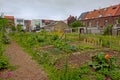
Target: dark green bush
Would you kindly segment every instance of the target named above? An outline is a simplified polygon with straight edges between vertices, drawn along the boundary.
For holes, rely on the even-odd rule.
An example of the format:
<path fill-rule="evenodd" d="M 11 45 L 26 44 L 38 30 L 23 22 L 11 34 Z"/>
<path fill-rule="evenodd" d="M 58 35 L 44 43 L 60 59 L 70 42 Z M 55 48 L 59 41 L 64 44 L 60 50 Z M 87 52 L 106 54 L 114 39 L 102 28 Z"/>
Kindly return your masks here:
<path fill-rule="evenodd" d="M 44 39 L 42 37 L 38 37 L 37 40 L 39 42 L 44 42 Z"/>
<path fill-rule="evenodd" d="M 53 35 L 52 38 L 52 40 L 56 40 L 60 38 L 59 37 L 58 35 Z"/>
<path fill-rule="evenodd" d="M 104 35 L 112 35 L 112 25 L 108 25 L 104 30 Z"/>
<path fill-rule="evenodd" d="M 9 63 L 7 58 L 3 56 L 0 56 L 0 70 L 3 69 L 9 68 L 8 67 Z"/>

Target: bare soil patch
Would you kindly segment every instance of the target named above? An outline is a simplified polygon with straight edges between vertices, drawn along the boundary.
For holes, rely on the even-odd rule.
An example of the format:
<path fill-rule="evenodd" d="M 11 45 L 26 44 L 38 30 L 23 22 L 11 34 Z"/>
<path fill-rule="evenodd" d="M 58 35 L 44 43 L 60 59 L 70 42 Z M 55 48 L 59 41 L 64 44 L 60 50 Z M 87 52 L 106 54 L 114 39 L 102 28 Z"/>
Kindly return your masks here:
<path fill-rule="evenodd" d="M 90 55 L 91 54 L 93 54 L 99 52 L 103 52 L 107 54 L 107 53 L 114 57 L 118 58 L 117 59 L 116 63 L 119 65 L 120 65 L 120 52 L 118 52 L 113 50 L 107 49 L 103 49 L 105 50 L 92 50 L 86 51 L 82 52 L 84 51 L 80 52 L 76 52 L 69 55 L 68 60 L 69 66 L 75 68 L 73 67 L 78 67 L 86 63 L 90 60 L 91 60 Z M 59 59 L 55 64 L 55 67 L 58 69 L 60 69 L 64 67 L 65 63 L 65 58 L 61 58 L 63 59 Z"/>

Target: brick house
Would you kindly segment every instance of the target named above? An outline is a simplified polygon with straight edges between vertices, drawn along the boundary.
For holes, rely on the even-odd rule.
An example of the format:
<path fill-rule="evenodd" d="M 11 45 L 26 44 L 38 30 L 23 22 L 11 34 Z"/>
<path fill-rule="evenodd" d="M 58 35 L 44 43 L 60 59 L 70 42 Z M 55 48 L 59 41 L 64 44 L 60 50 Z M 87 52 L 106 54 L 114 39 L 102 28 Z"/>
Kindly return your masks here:
<path fill-rule="evenodd" d="M 114 25 L 119 24 L 117 22 L 119 21 L 117 21 L 119 17 L 120 19 L 120 4 L 118 5 L 116 5 L 105 8 L 100 9 L 91 11 L 86 13 L 85 15 L 82 14 L 80 15 L 83 15 L 83 18 L 80 19 L 81 23 L 82 21 L 84 25 L 88 27 L 94 27 L 103 28 L 104 30 L 105 26 L 110 25 Z"/>

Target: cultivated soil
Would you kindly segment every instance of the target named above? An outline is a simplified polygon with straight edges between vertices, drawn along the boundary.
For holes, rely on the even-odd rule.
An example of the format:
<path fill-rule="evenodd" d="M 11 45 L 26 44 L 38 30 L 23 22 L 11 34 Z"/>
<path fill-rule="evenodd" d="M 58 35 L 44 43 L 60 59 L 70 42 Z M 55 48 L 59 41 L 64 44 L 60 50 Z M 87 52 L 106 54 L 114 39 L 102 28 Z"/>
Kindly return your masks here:
<path fill-rule="evenodd" d="M 99 50 L 93 50 L 87 51 L 77 52 L 73 53 L 68 56 L 69 66 L 73 67 L 74 68 L 78 67 L 86 63 L 91 60 L 90 54 L 99 53 L 99 52 L 103 52 L 107 54 L 109 54 L 114 57 L 116 57 L 117 61 L 116 59 L 117 66 L 118 64 L 120 67 L 120 52 L 119 52 L 109 49 L 105 48 L 107 49 Z M 64 67 L 65 62 L 65 58 L 63 58 L 59 60 L 55 63 L 55 67 L 58 69 L 60 69 Z"/>
<path fill-rule="evenodd" d="M 10 64 L 13 66 L 16 66 L 16 69 L 12 71 L 11 70 L 12 76 L 12 80 L 48 80 L 47 76 L 44 71 L 38 64 L 38 63 L 33 60 L 31 56 L 27 55 L 29 54 L 25 52 L 16 42 L 12 41 L 10 45 L 8 47 L 5 53 L 6 57 L 7 55 L 10 60 Z M 11 71 L 6 70 L 4 71 L 2 71 L 1 74 L 3 73 L 4 75 L 7 74 L 9 74 L 7 73 Z M 6 80 L 5 77 L 4 80 Z"/>

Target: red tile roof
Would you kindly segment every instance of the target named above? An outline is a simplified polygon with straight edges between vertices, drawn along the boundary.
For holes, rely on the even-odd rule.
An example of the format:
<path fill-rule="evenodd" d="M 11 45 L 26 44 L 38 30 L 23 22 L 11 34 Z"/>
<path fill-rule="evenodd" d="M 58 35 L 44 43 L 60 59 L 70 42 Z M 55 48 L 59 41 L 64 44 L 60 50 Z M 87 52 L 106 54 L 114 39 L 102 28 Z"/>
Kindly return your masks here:
<path fill-rule="evenodd" d="M 105 8 L 100 9 L 88 12 L 85 17 L 84 19 L 89 19 L 101 17 L 113 16 L 120 15 L 120 4 L 118 5 L 116 5 Z"/>
<path fill-rule="evenodd" d="M 103 8 L 103 9 L 96 10 L 88 12 L 88 13 L 85 18 L 86 19 L 90 19 L 94 18 L 103 17 L 105 13 L 107 8 Z"/>
<path fill-rule="evenodd" d="M 119 3 L 119 8 L 116 13 L 116 15 L 120 15 L 120 5 Z"/>
<path fill-rule="evenodd" d="M 14 16 L 4 16 L 4 18 L 9 19 L 14 19 Z"/>
<path fill-rule="evenodd" d="M 115 16 L 117 11 L 118 11 L 118 10 L 120 6 L 120 5 L 114 5 L 116 6 L 112 6 L 108 7 L 108 8 L 104 16 L 104 17 L 111 16 Z"/>

